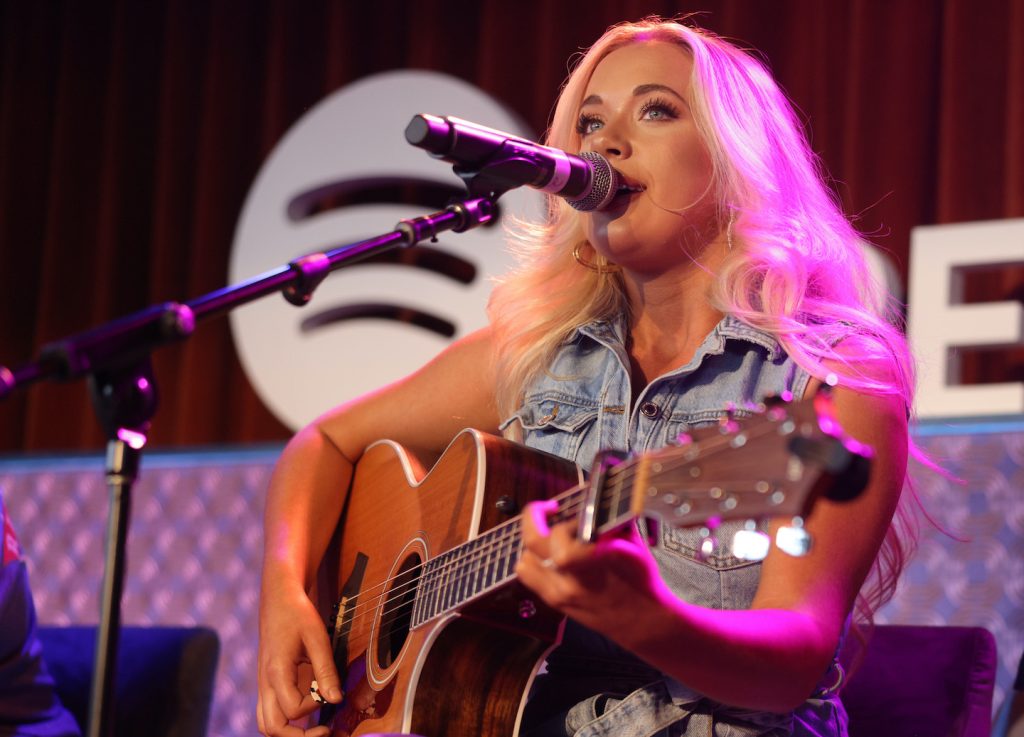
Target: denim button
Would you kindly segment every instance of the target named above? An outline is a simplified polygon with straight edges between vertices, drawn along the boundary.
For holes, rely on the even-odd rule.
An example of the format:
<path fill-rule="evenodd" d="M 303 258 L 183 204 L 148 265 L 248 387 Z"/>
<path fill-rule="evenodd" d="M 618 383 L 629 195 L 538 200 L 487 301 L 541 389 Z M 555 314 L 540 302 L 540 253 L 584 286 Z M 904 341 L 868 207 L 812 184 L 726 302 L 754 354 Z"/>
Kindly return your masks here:
<path fill-rule="evenodd" d="M 546 415 L 539 419 L 537 424 L 541 426 L 546 425 L 555 419 L 558 415 L 559 407 L 558 405 L 554 405 L 550 414 Z"/>
<path fill-rule="evenodd" d="M 639 409 L 643 415 L 651 419 L 659 417 L 661 413 L 661 408 L 653 402 L 646 401 L 641 404 Z"/>

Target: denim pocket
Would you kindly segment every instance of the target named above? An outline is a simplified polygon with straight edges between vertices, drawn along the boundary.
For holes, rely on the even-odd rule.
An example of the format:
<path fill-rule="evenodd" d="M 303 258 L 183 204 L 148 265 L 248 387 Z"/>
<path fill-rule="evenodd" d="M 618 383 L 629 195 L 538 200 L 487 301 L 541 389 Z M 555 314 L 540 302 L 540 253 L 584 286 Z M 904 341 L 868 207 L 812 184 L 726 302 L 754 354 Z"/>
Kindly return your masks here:
<path fill-rule="evenodd" d="M 726 570 L 750 565 L 751 561 L 736 557 L 733 553 L 733 539 L 736 533 L 746 528 L 748 524 L 744 519 L 724 522 L 712 529 L 698 527 L 676 528 L 666 525 L 662 528 L 661 543 L 666 550 L 674 552 L 717 570 Z M 767 532 L 767 521 L 756 522 L 756 529 L 763 533 Z M 705 530 L 710 535 L 704 536 Z"/>
<path fill-rule="evenodd" d="M 517 422 L 521 431 L 515 434 L 521 442 L 533 448 L 551 453 L 574 461 L 581 446 L 598 417 L 598 405 L 583 402 L 560 393 L 547 393 L 526 397 L 524 405 L 510 418 L 503 423 L 500 429 L 507 434 L 510 425 Z"/>
<path fill-rule="evenodd" d="M 714 544 L 709 550 L 703 550 L 700 530 L 691 528 L 685 529 L 662 528 L 661 545 L 653 551 L 663 578 L 672 590 L 684 600 L 697 605 L 718 609 L 742 609 L 750 606 L 760 581 L 761 566 L 759 561 L 747 561 L 732 555 L 731 544 L 733 534 L 744 526 L 744 522 L 725 522 L 712 533 Z"/>

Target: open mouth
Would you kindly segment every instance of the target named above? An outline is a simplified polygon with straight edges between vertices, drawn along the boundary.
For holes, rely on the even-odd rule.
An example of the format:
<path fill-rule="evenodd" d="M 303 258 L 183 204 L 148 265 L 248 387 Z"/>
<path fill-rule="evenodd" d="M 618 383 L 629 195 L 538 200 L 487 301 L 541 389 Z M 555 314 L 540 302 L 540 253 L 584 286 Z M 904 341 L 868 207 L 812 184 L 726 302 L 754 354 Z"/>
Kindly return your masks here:
<path fill-rule="evenodd" d="M 618 188 L 613 198 L 612 203 L 617 204 L 623 204 L 632 197 L 645 191 L 646 187 L 639 184 L 631 184 L 622 182 Z"/>

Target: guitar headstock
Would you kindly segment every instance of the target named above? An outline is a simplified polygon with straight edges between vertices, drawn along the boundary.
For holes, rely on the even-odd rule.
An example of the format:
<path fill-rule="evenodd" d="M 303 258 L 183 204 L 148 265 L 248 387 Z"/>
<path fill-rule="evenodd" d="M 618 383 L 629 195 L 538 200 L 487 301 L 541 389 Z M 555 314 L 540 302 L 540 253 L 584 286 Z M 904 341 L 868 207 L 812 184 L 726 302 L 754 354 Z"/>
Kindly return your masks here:
<path fill-rule="evenodd" d="M 828 391 L 799 402 L 772 401 L 761 406 L 731 412 L 718 426 L 703 428 L 679 439 L 679 444 L 605 466 L 596 490 L 595 528 L 599 533 L 617 527 L 623 518 L 652 517 L 667 525 L 683 527 L 704 526 L 714 530 L 722 521 L 790 517 L 800 522 L 820 495 L 839 500 L 853 498 L 865 487 L 872 450 L 845 435 L 834 416 Z M 798 531 L 792 544 L 779 543 L 796 553 L 805 542 Z"/>

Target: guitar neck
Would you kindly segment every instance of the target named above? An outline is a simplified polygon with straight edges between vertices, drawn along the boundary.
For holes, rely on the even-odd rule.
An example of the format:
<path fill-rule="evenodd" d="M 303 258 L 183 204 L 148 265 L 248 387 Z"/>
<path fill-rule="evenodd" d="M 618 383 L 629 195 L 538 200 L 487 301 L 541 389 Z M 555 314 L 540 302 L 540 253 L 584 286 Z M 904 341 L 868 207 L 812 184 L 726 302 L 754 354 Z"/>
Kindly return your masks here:
<path fill-rule="evenodd" d="M 457 610 L 467 603 L 508 583 L 515 577 L 515 569 L 522 552 L 522 518 L 516 517 L 483 533 L 477 537 L 427 561 L 422 569 L 413 606 L 411 627 L 415 627 Z M 552 524 L 576 519 L 588 488 L 582 485 L 568 490 L 554 498 L 559 504 L 557 511 L 548 518 Z"/>
<path fill-rule="evenodd" d="M 630 458 L 604 457 L 595 467 L 591 484 L 579 485 L 555 497 L 559 505 L 550 522 L 579 521 L 581 539 L 592 540 L 618 529 L 636 517 L 652 516 L 674 527 L 715 526 L 728 519 L 748 519 L 804 515 L 821 489 L 818 481 L 828 481 L 829 495 L 838 500 L 857 495 L 866 482 L 871 451 L 844 434 L 831 416 L 827 394 L 820 394 L 812 400 L 785 406 L 774 405 L 746 421 L 731 420 L 680 439 L 680 444 Z M 427 561 L 421 570 L 413 602 L 412 627 L 418 626 L 457 609 L 473 599 L 511 581 L 522 550 L 522 520 L 517 517 Z M 844 483 L 831 485 L 838 478 Z"/>

